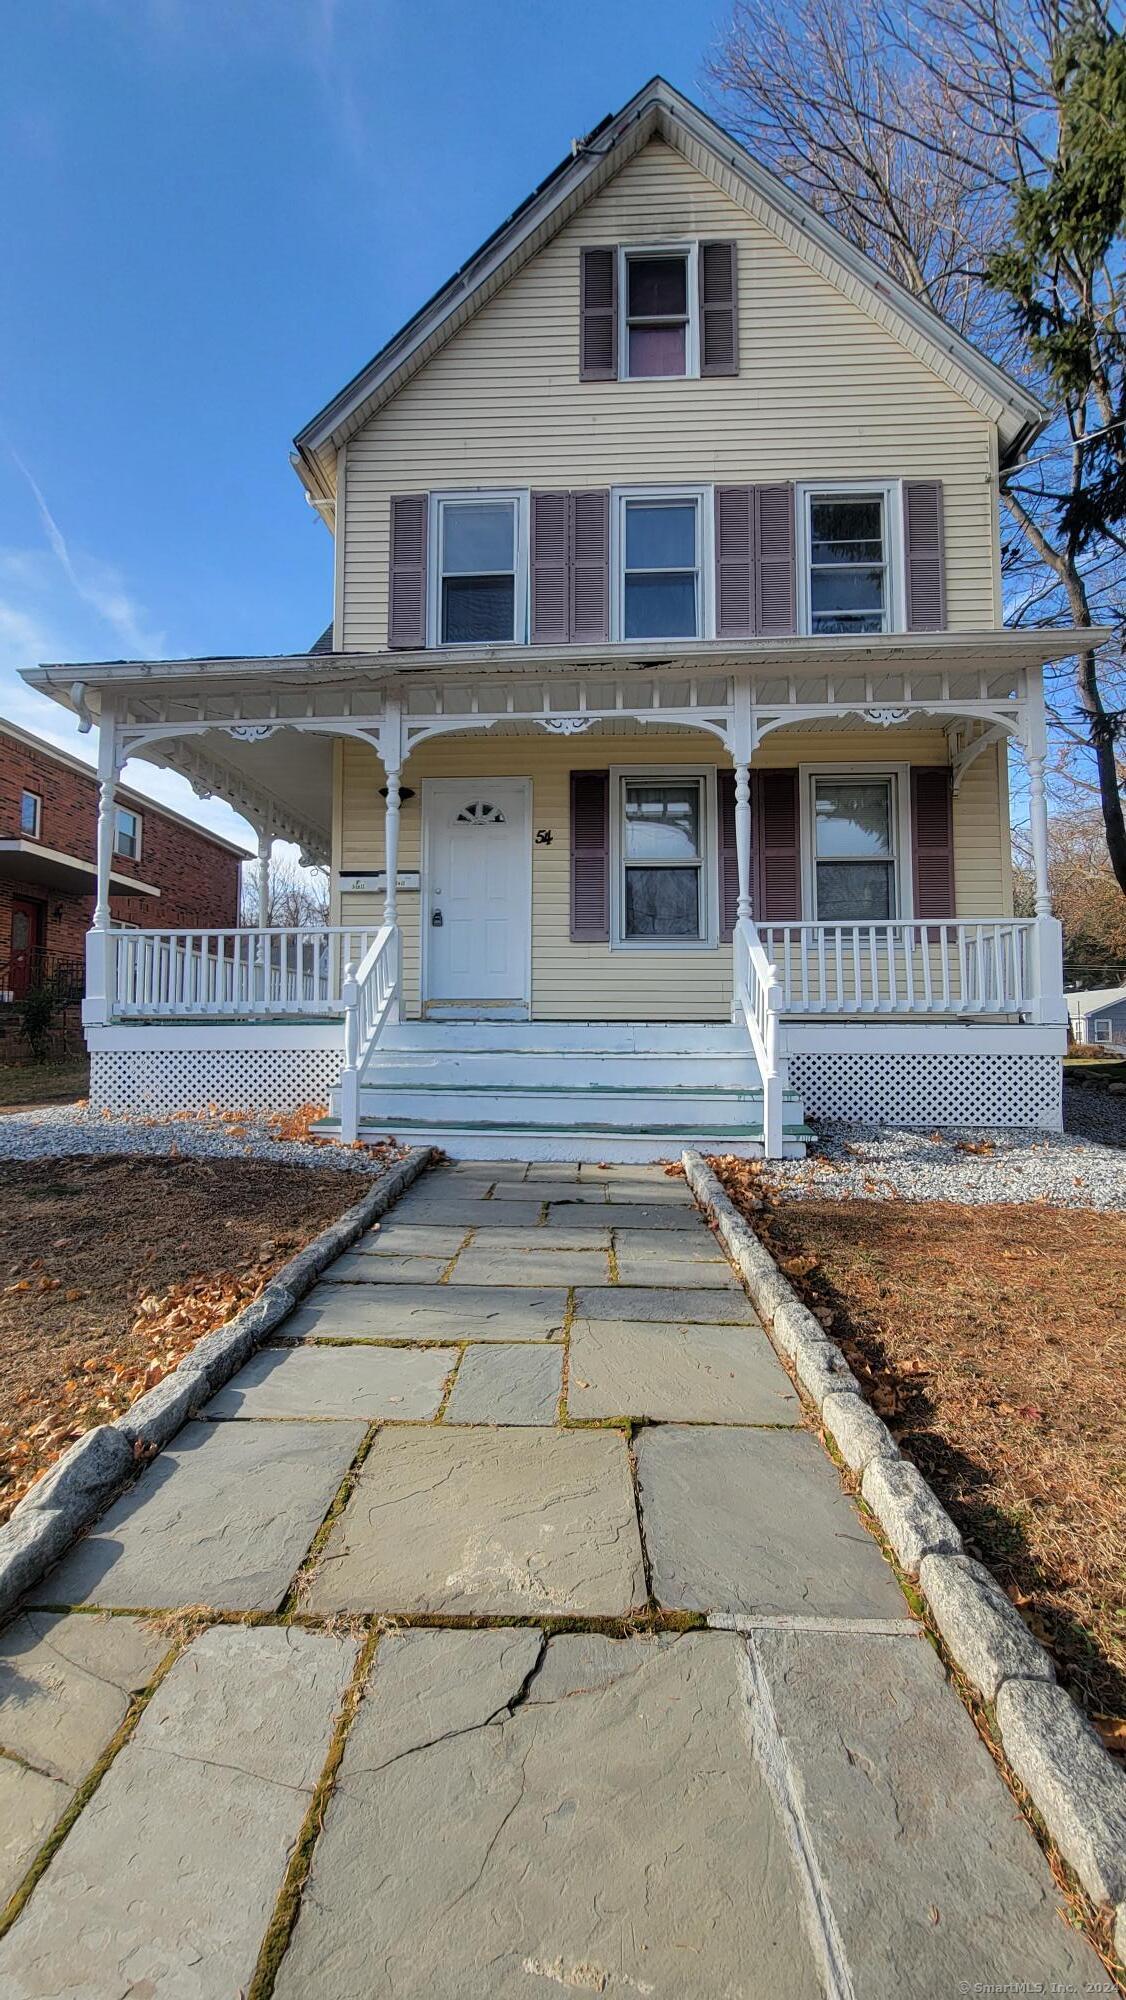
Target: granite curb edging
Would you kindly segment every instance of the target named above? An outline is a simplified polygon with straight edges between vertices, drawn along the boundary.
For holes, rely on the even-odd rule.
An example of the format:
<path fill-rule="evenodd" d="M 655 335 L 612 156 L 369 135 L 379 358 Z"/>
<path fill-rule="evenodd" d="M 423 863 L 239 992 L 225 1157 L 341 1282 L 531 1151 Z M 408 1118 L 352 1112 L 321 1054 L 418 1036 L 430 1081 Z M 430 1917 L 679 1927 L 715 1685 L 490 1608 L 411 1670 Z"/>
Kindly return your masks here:
<path fill-rule="evenodd" d="M 916 1579 L 931 1618 L 955 1664 L 994 1711 L 1003 1752 L 1092 1903 L 1115 1916 L 1115 1948 L 1126 1961 L 1126 1780 L 1070 1696 L 1058 1686 L 1051 1657 L 1026 1626 L 989 1570 L 965 1554 L 958 1530 L 917 1468 L 903 1456 L 885 1424 L 867 1403 L 843 1353 L 811 1313 L 699 1153 L 685 1150 L 681 1160 L 690 1191 L 714 1226 L 777 1350 L 795 1374 L 846 1464 L 858 1476 L 860 1491 L 904 1571 Z"/>
<path fill-rule="evenodd" d="M 16 1505 L 7 1523 L 0 1527 L 0 1616 L 5 1615 L 186 1423 L 227 1382 L 312 1287 L 328 1265 L 383 1215 L 432 1160 L 433 1147 L 415 1147 L 363 1196 L 284 1265 L 249 1305 L 223 1326 L 203 1337 L 165 1379 L 139 1397 L 115 1422 L 86 1431 Z"/>

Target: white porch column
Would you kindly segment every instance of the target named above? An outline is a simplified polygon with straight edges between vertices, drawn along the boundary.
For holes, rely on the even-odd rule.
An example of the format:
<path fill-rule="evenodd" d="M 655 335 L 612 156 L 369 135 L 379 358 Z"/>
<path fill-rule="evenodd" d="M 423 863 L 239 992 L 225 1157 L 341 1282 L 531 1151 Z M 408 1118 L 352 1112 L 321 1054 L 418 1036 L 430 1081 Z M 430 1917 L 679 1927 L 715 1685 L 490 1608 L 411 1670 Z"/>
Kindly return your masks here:
<path fill-rule="evenodd" d="M 261 932 L 269 927 L 270 875 L 273 840 L 270 825 L 267 823 L 258 827 L 257 855 L 255 864 L 257 908 L 257 927 Z"/>
<path fill-rule="evenodd" d="M 116 810 L 115 787 L 120 768 L 116 714 L 108 704 L 103 706 L 99 724 L 98 770 L 99 796 L 96 855 L 97 867 L 95 909 L 93 919 L 94 927 L 100 930 L 108 929 L 111 921 L 110 902 L 110 880 L 112 869 Z"/>
<path fill-rule="evenodd" d="M 751 919 L 752 905 L 750 887 L 751 836 L 750 773 L 748 764 L 744 762 L 735 764 L 735 826 L 737 869 L 737 915 L 739 920 Z"/>
<path fill-rule="evenodd" d="M 1037 917 L 1052 915 L 1048 863 L 1048 822 L 1044 756 L 1030 754 L 1026 759 L 1029 778 L 1029 807 L 1035 895 L 1034 909 Z"/>
<path fill-rule="evenodd" d="M 385 824 L 385 864 L 386 876 L 384 922 L 386 927 L 395 927 L 397 923 L 397 866 L 400 820 L 400 774 L 398 768 L 389 768 L 387 772 Z"/>
<path fill-rule="evenodd" d="M 1067 1011 L 1063 988 L 1062 927 L 1052 914 L 1049 872 L 1048 817 L 1045 779 L 1047 743 L 1042 671 L 1029 671 L 1026 725 L 1023 741 L 1029 781 L 1029 820 L 1033 862 L 1035 925 L 1030 968 L 1031 982 L 1031 1017 L 1036 1023 L 1047 1025 L 1066 1025 Z"/>
<path fill-rule="evenodd" d="M 115 978 L 114 941 L 111 932 L 110 894 L 116 811 L 116 782 L 121 765 L 116 715 L 111 705 L 104 702 L 99 722 L 98 767 L 99 797 L 96 848 L 96 897 L 92 929 L 87 933 L 85 987 L 82 1011 L 84 1025 L 99 1026 L 108 1024 L 112 1016 Z"/>

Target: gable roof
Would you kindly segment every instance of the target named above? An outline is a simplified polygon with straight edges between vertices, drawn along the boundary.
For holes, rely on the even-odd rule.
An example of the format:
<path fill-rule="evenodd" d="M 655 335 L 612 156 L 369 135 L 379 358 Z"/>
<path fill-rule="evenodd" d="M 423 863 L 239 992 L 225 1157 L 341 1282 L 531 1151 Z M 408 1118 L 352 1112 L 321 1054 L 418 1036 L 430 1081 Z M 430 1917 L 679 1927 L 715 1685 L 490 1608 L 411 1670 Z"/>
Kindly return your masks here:
<path fill-rule="evenodd" d="M 1044 405 L 849 241 L 703 111 L 658 75 L 618 112 L 603 119 L 523 202 L 347 385 L 296 435 L 292 463 L 316 502 L 333 497 L 336 450 L 380 409 L 652 138 L 663 139 L 888 331 L 999 428 L 1003 462 L 1015 457 L 1047 420 Z"/>

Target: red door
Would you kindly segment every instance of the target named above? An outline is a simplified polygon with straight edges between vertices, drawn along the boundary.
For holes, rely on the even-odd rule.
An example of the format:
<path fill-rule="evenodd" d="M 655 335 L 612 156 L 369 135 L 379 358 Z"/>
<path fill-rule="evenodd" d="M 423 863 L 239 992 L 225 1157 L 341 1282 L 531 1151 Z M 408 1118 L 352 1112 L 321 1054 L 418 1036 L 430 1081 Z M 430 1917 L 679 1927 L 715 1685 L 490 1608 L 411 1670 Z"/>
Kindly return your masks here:
<path fill-rule="evenodd" d="M 14 998 L 22 1000 L 35 983 L 39 973 L 42 950 L 44 905 L 29 898 L 13 897 L 12 904 L 10 967 L 7 985 Z"/>

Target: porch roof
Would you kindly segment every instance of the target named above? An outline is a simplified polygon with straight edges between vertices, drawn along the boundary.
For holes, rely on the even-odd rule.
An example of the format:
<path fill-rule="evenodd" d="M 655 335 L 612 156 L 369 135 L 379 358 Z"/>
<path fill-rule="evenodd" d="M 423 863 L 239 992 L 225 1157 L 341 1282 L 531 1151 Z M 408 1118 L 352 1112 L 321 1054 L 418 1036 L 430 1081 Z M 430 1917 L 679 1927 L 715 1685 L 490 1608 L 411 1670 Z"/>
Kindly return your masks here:
<path fill-rule="evenodd" d="M 111 712 L 119 757 L 140 756 L 185 775 L 201 796 L 221 795 L 254 826 L 298 843 L 310 860 L 327 860 L 331 846 L 333 737 L 360 738 L 373 748 L 387 770 L 398 770 L 426 738 L 483 729 L 574 736 L 633 724 L 706 731 L 744 762 L 767 731 L 809 723 L 832 728 L 845 717 L 885 729 L 926 717 L 946 727 L 956 765 L 977 754 L 987 733 L 1022 732 L 1040 703 L 1037 670 L 1107 636 L 1094 629 L 1008 629 L 821 638 L 797 635 L 758 639 L 466 648 L 46 665 L 24 671 L 24 679 L 77 714 L 84 729 Z"/>
<path fill-rule="evenodd" d="M 502 645 L 373 652 L 317 652 L 261 656 L 221 656 L 160 660 L 121 660 L 90 663 L 47 663 L 21 670 L 25 681 L 79 714 L 91 697 L 137 691 L 153 697 L 196 680 L 217 693 L 220 686 L 259 692 L 263 682 L 343 691 L 421 679 L 459 681 L 484 675 L 514 678 L 560 676 L 579 667 L 625 673 L 683 672 L 693 668 L 740 674 L 826 674 L 894 669 L 971 671 L 985 665 L 1018 669 L 1043 666 L 1105 642 L 1110 628 L 1005 628 L 979 630 L 872 634 L 857 637 L 793 635 L 748 639 L 601 642 L 575 645 Z"/>

